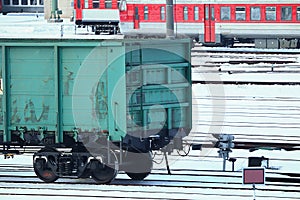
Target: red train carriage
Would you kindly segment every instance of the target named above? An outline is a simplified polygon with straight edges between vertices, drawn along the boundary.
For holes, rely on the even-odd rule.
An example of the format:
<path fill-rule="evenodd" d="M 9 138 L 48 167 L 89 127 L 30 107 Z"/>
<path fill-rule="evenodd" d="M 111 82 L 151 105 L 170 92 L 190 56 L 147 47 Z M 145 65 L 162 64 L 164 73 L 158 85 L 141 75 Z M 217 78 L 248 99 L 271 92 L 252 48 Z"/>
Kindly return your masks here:
<path fill-rule="evenodd" d="M 300 4 L 292 0 L 282 0 L 276 3 L 272 0 L 221 0 L 212 2 L 208 0 L 199 1 L 195 0 L 188 1 L 184 0 L 174 0 L 174 30 L 176 35 L 185 35 L 194 38 L 200 42 L 207 45 L 220 45 L 231 46 L 235 41 L 246 42 L 254 42 L 257 47 L 266 48 L 295 48 L 299 47 L 300 33 Z M 98 33 L 113 24 L 119 28 L 122 34 L 131 36 L 142 35 L 165 35 L 166 29 L 166 0 L 122 0 L 118 3 L 117 0 L 77 0 L 77 4 L 75 4 L 77 24 L 95 25 L 99 22 L 106 25 Z M 90 15 L 82 15 L 83 12 L 89 12 L 93 13 L 92 18 L 89 18 Z"/>
<path fill-rule="evenodd" d="M 117 34 L 119 31 L 119 24 L 120 20 L 119 9 L 120 2 L 117 0 L 80 0 L 75 0 L 74 3 L 75 12 L 76 18 L 76 22 L 75 20 L 76 25 L 82 26 L 88 25 L 92 26 L 96 34 L 100 34 L 100 32 L 104 33 L 105 32 L 111 34 Z"/>

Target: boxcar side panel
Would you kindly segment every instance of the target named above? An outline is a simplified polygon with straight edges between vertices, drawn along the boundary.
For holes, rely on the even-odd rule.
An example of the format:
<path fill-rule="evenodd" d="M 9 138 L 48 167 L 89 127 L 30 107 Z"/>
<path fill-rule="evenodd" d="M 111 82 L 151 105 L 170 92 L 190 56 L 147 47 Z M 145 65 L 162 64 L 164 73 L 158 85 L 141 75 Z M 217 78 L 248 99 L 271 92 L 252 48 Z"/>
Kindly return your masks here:
<path fill-rule="evenodd" d="M 106 76 L 105 71 L 101 71 L 107 66 L 107 61 L 106 48 L 80 47 L 75 48 L 71 47 L 67 48 L 63 46 L 60 50 L 60 60 L 62 69 L 63 91 L 63 109 L 64 107 L 63 119 L 64 131 L 71 131 L 76 127 L 80 127 L 81 131 L 91 132 L 101 128 L 107 130 L 107 112 L 102 107 L 98 114 L 96 108 L 99 98 L 103 98 L 103 100 L 107 100 Z M 105 120 L 99 124 L 98 117 Z M 100 81 L 101 74 L 103 76 Z"/>
<path fill-rule="evenodd" d="M 26 126 L 28 130 L 42 125 L 47 127 L 52 130 L 55 128 L 56 120 L 55 97 L 54 83 L 53 52 L 54 54 L 53 48 L 49 47 L 9 47 L 7 50 L 7 66 L 10 73 L 10 77 L 8 81 L 10 85 L 10 100 L 9 104 L 11 105 L 10 109 L 10 129 L 14 129 L 16 127 L 22 127 Z"/>
<path fill-rule="evenodd" d="M 73 40 L 35 40 L 31 41 L 25 40 L 2 40 L 1 45 L 1 72 L 4 91 L 1 95 L 0 143 L 6 142 L 11 144 L 52 145 L 56 144 L 71 145 L 83 136 L 93 136 L 109 133 L 110 139 L 120 141 L 126 132 L 125 73 L 125 58 L 124 54 L 125 48 L 122 43 L 113 41 Z"/>
<path fill-rule="evenodd" d="M 140 138 L 145 138 L 151 136 L 163 138 L 167 137 L 171 139 L 177 137 L 183 137 L 189 134 L 192 125 L 191 114 L 191 72 L 190 57 L 190 43 L 186 41 L 181 43 L 177 41 L 173 43 L 169 41 L 154 42 L 148 41 L 146 42 L 127 44 L 126 65 L 127 87 L 127 101 L 129 102 L 128 111 L 128 119 L 127 130 L 129 135 Z M 160 148 L 170 141 L 161 139 Z"/>
<path fill-rule="evenodd" d="M 2 67 L 0 67 L 0 86 L 1 84 L 0 89 L 0 143 L 4 142 L 3 141 L 3 131 L 4 129 L 3 124 L 4 123 L 3 119 L 4 121 L 3 117 L 4 119 L 3 112 L 3 84 L 2 71 Z M 0 66 L 4 65 L 3 64 L 3 51 L 4 47 L 0 46 Z"/>
<path fill-rule="evenodd" d="M 128 105 L 126 98 L 126 85 L 125 64 L 125 45 L 124 49 L 118 48 L 113 49 L 108 47 L 107 52 L 108 65 L 107 74 L 107 78 L 108 104 L 110 104 L 108 107 L 108 112 L 111 114 L 108 120 L 110 137 L 110 140 L 115 141 L 121 141 L 124 137 L 127 132 L 127 126 L 126 109 Z"/>

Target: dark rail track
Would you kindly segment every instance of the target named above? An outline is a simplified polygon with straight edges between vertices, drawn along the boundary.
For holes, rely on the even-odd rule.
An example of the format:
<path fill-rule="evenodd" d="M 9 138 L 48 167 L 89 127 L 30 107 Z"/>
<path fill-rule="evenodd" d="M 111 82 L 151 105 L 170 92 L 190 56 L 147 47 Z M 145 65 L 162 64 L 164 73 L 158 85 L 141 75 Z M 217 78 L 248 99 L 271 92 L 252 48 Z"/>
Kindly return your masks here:
<path fill-rule="evenodd" d="M 211 196 L 239 198 L 250 198 L 251 194 L 250 189 L 241 185 L 241 172 L 225 172 L 206 170 L 194 170 L 184 169 L 178 170 L 174 169 L 172 178 L 161 170 L 157 170 L 147 179 L 143 181 L 134 181 L 124 178 L 123 174 L 109 185 L 96 185 L 94 181 L 84 179 L 78 180 L 71 178 L 64 178 L 57 182 L 51 184 L 42 182 L 34 176 L 26 175 L 0 175 L 0 187 L 1 189 L 0 196 L 28 196 L 33 197 L 88 198 L 104 198 L 109 199 L 116 198 L 125 199 L 129 198 L 134 199 L 165 199 L 166 195 L 168 199 L 181 199 L 180 197 L 185 196 L 185 199 L 197 199 L 192 197 L 193 195 L 198 196 L 204 196 L 208 198 Z M 298 199 L 299 197 L 293 194 L 300 193 L 299 178 L 285 178 L 267 177 L 267 182 L 265 188 L 258 188 L 258 192 L 262 192 L 262 194 L 257 196 L 261 198 L 283 199 L 272 194 L 279 192 L 283 192 L 287 195 L 287 199 Z M 0 172 L 4 171 L 1 169 L 8 167 L 0 165 Z M 138 191 L 143 196 L 134 196 Z M 211 188 L 215 193 L 206 192 Z M 237 192 L 229 194 L 230 189 Z M 214 178 L 218 181 L 213 181 Z"/>

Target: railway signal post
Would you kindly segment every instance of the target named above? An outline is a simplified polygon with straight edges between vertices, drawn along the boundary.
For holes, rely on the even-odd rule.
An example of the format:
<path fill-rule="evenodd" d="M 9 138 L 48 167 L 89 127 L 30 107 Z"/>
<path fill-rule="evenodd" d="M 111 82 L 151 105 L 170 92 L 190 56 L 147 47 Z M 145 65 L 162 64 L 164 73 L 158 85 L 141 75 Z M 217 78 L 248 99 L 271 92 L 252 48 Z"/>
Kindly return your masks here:
<path fill-rule="evenodd" d="M 174 22 L 173 5 L 173 0 L 166 0 L 166 37 L 170 39 L 174 39 L 175 38 L 174 29 Z"/>
<path fill-rule="evenodd" d="M 226 169 L 226 160 L 230 159 L 229 158 L 229 153 L 233 151 L 231 150 L 234 146 L 233 139 L 234 141 L 234 136 L 229 134 L 220 134 L 218 138 L 217 146 L 220 150 L 218 151 L 219 155 L 219 157 L 223 158 L 223 171 L 227 170 Z"/>

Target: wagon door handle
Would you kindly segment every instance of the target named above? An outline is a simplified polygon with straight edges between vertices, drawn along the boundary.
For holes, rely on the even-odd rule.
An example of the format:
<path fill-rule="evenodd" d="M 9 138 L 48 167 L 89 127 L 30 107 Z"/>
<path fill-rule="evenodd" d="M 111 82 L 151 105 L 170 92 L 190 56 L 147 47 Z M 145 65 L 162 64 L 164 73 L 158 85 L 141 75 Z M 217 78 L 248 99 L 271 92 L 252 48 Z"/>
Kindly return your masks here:
<path fill-rule="evenodd" d="M 118 115 L 117 109 L 118 111 L 118 102 L 114 102 L 114 117 L 115 115 L 114 123 L 114 127 L 115 131 L 118 131 L 117 123 L 118 125 L 117 121 L 118 117 L 117 113 Z"/>

